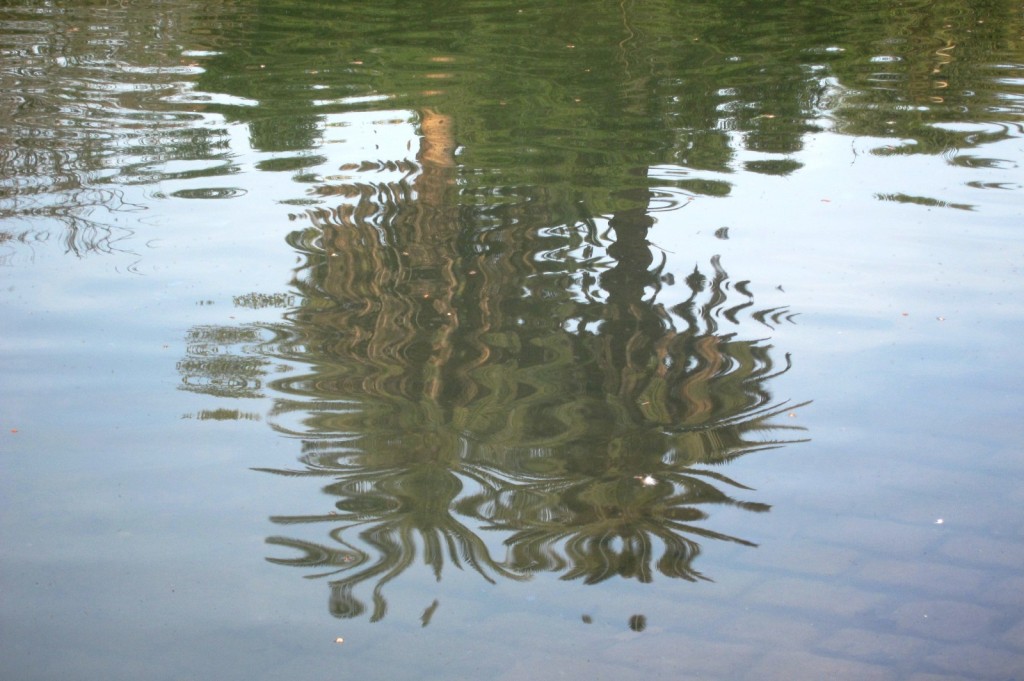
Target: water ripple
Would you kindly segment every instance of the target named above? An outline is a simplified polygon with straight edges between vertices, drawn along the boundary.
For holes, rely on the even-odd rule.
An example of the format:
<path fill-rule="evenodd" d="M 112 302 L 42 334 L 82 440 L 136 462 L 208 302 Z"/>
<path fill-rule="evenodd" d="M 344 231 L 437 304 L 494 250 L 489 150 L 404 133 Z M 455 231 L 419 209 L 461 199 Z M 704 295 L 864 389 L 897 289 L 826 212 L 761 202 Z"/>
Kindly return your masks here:
<path fill-rule="evenodd" d="M 176 198 L 193 199 L 218 199 L 235 198 L 246 195 L 246 190 L 240 188 L 224 187 L 202 187 L 204 188 L 184 189 L 170 193 Z"/>
<path fill-rule="evenodd" d="M 97 191 L 96 185 L 113 182 L 123 185 L 163 180 L 156 168 L 158 162 L 199 163 L 191 169 L 197 173 L 209 157 L 197 153 L 204 149 L 216 150 L 223 132 L 206 124 L 209 120 L 187 97 L 203 70 L 196 56 L 183 54 L 180 45 L 163 39 L 158 28 L 169 19 L 154 8 L 134 7 L 118 11 L 134 15 L 134 21 L 90 22 L 90 8 L 12 7 L 3 11 L 0 70 L 0 157 L 0 215 L 25 218 L 44 215 L 66 225 L 72 250 L 80 253 L 109 250 L 113 233 L 126 228 L 102 225 L 95 215 L 123 210 L 108 192 Z"/>

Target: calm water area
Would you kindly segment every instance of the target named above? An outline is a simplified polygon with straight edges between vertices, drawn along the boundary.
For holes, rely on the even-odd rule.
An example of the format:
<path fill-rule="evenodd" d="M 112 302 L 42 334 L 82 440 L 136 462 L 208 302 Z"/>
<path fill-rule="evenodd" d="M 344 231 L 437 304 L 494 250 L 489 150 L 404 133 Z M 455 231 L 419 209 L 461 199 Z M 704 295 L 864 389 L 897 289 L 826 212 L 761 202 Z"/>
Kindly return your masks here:
<path fill-rule="evenodd" d="M 0 14 L 0 680 L 374 680 L 1024 680 L 1024 229 L 1024 5 L 1010 0 L 617 1 L 5 0 Z"/>

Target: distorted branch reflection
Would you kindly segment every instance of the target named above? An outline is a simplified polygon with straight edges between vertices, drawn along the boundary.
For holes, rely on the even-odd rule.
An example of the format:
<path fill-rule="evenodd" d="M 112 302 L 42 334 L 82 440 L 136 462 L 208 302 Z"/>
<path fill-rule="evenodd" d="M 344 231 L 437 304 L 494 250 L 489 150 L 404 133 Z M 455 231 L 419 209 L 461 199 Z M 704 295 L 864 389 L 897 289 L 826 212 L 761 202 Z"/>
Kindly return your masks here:
<path fill-rule="evenodd" d="M 359 586 L 369 588 L 374 621 L 387 613 L 384 587 L 420 560 L 441 580 L 444 567 L 470 568 L 486 579 L 523 579 L 542 571 L 593 584 L 616 576 L 648 582 L 657 574 L 692 581 L 708 578 L 693 565 L 707 540 L 753 545 L 751 541 L 716 531 L 710 522 L 715 505 L 764 513 L 770 506 L 747 498 L 751 490 L 717 469 L 730 460 L 797 440 L 775 417 L 794 406 L 773 399 L 768 382 L 791 366 L 765 339 L 773 325 L 792 319 L 788 308 L 758 308 L 749 281 L 733 281 L 716 256 L 677 281 L 647 237 L 652 224 L 644 169 L 633 172 L 637 184 L 618 193 L 619 209 L 559 225 L 538 193 L 493 211 L 463 208 L 458 202 L 450 121 L 433 111 L 421 112 L 422 147 L 400 183 L 375 184 L 355 179 L 317 187 L 320 195 L 340 197 L 334 209 L 312 208 L 294 218 L 308 222 L 288 238 L 304 259 L 293 283 L 297 301 L 279 324 L 243 327 L 225 335 L 197 327 L 192 337 L 245 343 L 235 382 L 221 375 L 233 365 L 221 354 L 209 365 L 200 351 L 180 364 L 187 387 L 209 391 L 266 389 L 276 397 L 268 420 L 274 428 L 303 442 L 299 468 L 259 469 L 281 475 L 321 477 L 334 508 L 271 518 L 281 529 L 316 523 L 330 528 L 322 542 L 292 537 L 284 530 L 267 543 L 294 552 L 269 558 L 274 563 L 306 568 L 331 583 L 330 610 L 341 618 L 367 613 Z M 492 537 L 500 537 L 505 553 L 497 555 Z M 277 366 L 305 368 L 272 373 Z"/>

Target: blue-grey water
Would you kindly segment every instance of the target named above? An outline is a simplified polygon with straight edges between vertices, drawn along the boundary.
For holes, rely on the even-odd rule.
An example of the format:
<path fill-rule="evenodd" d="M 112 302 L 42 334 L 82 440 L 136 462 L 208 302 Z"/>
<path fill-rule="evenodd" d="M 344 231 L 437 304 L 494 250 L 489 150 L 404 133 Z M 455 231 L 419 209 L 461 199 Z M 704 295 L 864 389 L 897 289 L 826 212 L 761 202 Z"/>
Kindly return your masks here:
<path fill-rule="evenodd" d="M 1024 371 L 1017 343 L 1024 328 L 1024 14 L 1019 2 L 601 2 L 329 3 L 304 0 L 9 1 L 0 10 L 0 678 L 15 681 L 62 679 L 875 679 L 1024 679 Z"/>

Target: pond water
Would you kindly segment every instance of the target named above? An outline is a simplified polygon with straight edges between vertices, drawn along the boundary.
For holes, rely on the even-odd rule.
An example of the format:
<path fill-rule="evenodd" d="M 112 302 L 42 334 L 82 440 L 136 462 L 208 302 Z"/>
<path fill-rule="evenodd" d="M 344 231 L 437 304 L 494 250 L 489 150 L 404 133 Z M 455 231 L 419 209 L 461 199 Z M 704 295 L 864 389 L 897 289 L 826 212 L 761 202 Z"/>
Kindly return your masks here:
<path fill-rule="evenodd" d="M 1024 369 L 1014 344 L 1024 330 L 1024 19 L 1019 2 L 575 2 L 317 2 L 301 0 L 9 1 L 0 10 L 0 674 L 2 679 L 858 679 L 1024 679 Z"/>

